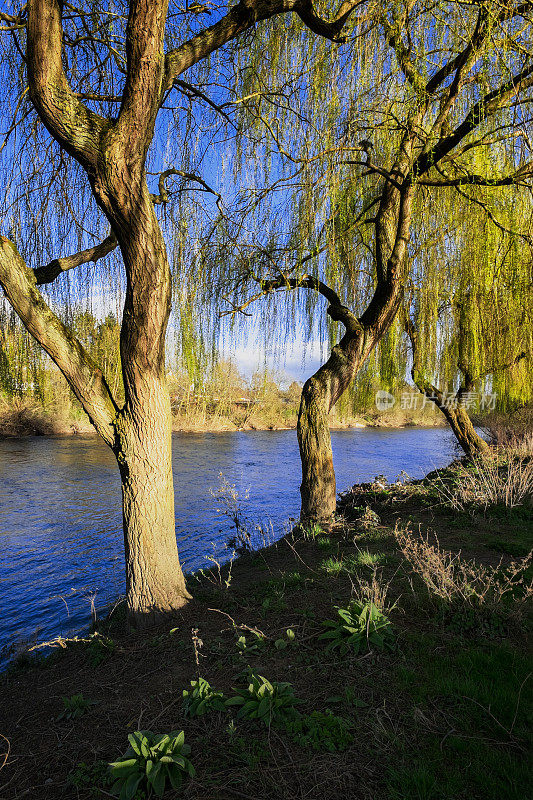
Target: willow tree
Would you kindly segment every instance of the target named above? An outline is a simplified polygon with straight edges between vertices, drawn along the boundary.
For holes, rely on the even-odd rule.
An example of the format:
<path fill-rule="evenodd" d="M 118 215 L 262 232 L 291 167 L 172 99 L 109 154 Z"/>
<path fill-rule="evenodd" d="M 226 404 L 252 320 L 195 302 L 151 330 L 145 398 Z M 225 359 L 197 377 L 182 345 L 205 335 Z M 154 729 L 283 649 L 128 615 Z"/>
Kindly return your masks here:
<path fill-rule="evenodd" d="M 149 192 L 146 159 L 155 139 L 158 113 L 173 103 L 174 90 L 188 83 L 181 77 L 193 66 L 265 20 L 294 11 L 311 31 L 335 40 L 356 3 L 344 2 L 329 24 L 315 14 L 310 0 L 241 0 L 224 14 L 214 9 L 215 23 L 204 28 L 198 19 L 210 9 L 206 6 L 168 12 L 168 0 L 132 0 L 128 3 L 64 3 L 60 0 L 30 0 L 17 12 L 0 14 L 1 28 L 10 43 L 7 52 L 11 62 L 4 70 L 16 115 L 21 107 L 38 122 L 29 143 L 37 138 L 39 123 L 47 130 L 49 153 L 58 153 L 59 163 L 71 160 L 77 164 L 98 210 L 109 224 L 112 232 L 101 242 L 72 255 L 58 257 L 46 264 L 25 261 L 15 243 L 5 236 L 0 239 L 0 282 L 8 300 L 25 325 L 58 366 L 102 438 L 115 454 L 121 475 L 129 614 L 140 621 L 151 619 L 159 613 L 179 608 L 189 598 L 177 553 L 171 456 L 171 411 L 165 376 L 165 334 L 171 306 L 171 274 L 165 243 L 154 207 L 168 200 L 166 180 L 184 172 L 172 167 L 161 171 L 158 194 Z M 120 344 L 125 402 L 119 406 L 99 367 L 49 305 L 39 288 L 84 263 L 100 260 L 119 246 L 126 280 Z M 184 174 L 186 179 L 203 182 L 198 176 Z M 181 147 L 188 148 L 185 135 Z"/>
<path fill-rule="evenodd" d="M 530 196 L 517 180 L 518 185 L 502 190 L 487 189 L 473 201 L 458 209 L 452 193 L 427 224 L 435 234 L 417 258 L 412 270 L 404 300 L 401 317 L 412 353 L 412 378 L 419 391 L 442 412 L 467 457 L 483 456 L 489 452 L 489 445 L 475 430 L 469 411 L 479 412 L 482 405 L 497 406 L 501 409 L 531 401 L 533 386 L 533 209 Z M 487 214 L 489 200 L 497 215 Z"/>
<path fill-rule="evenodd" d="M 252 145 L 263 159 L 279 158 L 275 181 L 270 173 L 259 190 L 257 175 L 249 195 L 251 220 L 258 217 L 258 208 L 273 192 L 290 194 L 292 214 L 283 216 L 273 202 L 259 225 L 250 225 L 256 240 L 242 242 L 243 222 L 230 226 L 211 260 L 219 266 L 230 261 L 237 267 L 232 290 L 225 293 L 232 315 L 248 314 L 252 301 L 279 292 L 307 294 L 299 308 L 312 317 L 318 300 L 328 303 L 330 357 L 304 385 L 298 420 L 298 438 L 302 463 L 301 516 L 305 519 L 330 519 L 336 509 L 336 490 L 328 415 L 392 325 L 400 306 L 412 259 L 411 231 L 424 226 L 424 205 L 418 201 L 424 191 L 436 197 L 456 187 L 458 202 L 468 201 L 483 186 L 495 187 L 530 181 L 532 172 L 528 154 L 533 70 L 531 4 L 519 2 L 422 2 L 360 2 L 352 50 L 341 49 L 322 70 L 309 70 L 310 56 L 302 60 L 302 82 L 297 86 L 287 78 L 285 105 L 279 101 L 260 52 L 256 57 L 254 75 L 246 71 L 246 85 L 250 98 L 242 107 L 259 132 Z M 485 172 L 477 172 L 476 153 L 486 151 Z M 285 53 L 279 47 L 277 64 Z"/>

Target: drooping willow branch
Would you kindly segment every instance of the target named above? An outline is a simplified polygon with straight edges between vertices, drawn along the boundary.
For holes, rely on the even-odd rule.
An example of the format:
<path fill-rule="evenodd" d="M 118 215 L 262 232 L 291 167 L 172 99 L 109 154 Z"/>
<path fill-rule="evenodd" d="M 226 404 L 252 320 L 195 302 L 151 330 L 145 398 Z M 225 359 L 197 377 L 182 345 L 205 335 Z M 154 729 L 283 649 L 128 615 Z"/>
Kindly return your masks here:
<path fill-rule="evenodd" d="M 51 283 L 61 274 L 84 264 L 91 262 L 95 263 L 116 249 L 118 242 L 115 236 L 112 232 L 104 241 L 92 247 L 65 257 L 54 259 L 47 264 L 34 268 L 33 272 L 38 286 Z M 220 194 L 213 189 L 201 178 L 195 175 L 171 168 L 161 173 L 158 183 L 159 195 L 152 194 L 151 198 L 155 205 L 168 203 L 169 197 L 165 181 L 172 175 L 177 175 L 189 181 L 197 182 L 203 187 L 203 191 L 213 194 L 217 199 L 216 203 L 222 213 L 220 205 L 222 198 Z"/>

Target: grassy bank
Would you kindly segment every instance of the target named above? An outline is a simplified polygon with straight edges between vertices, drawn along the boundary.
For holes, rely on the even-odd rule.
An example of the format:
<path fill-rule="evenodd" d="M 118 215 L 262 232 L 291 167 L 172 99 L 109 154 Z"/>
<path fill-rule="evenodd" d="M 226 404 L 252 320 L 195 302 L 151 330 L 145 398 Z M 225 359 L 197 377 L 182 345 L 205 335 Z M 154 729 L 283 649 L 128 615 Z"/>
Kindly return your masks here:
<path fill-rule="evenodd" d="M 45 406 L 31 400 L 13 398 L 9 400 L 0 397 L 0 438 L 17 438 L 30 436 L 96 435 L 95 430 L 82 410 L 71 406 L 58 406 L 54 404 Z"/>
<path fill-rule="evenodd" d="M 228 406 L 207 405 L 201 408 L 194 407 L 187 410 L 173 410 L 173 430 L 177 432 L 214 432 L 248 430 L 273 430 L 296 429 L 298 405 L 295 401 L 286 405 L 259 405 L 251 410 Z M 0 398 L 0 438 L 16 438 L 26 436 L 96 435 L 95 430 L 82 410 L 74 402 L 67 406 L 43 405 L 31 400 L 17 399 L 6 400 Z M 370 427 L 439 426 L 444 425 L 444 418 L 430 411 L 426 413 L 395 411 L 379 413 L 375 411 L 363 411 L 359 414 L 332 413 L 330 420 L 331 429 Z"/>
<path fill-rule="evenodd" d="M 379 482 L 355 487 L 340 499 L 338 523 L 330 529 L 296 530 L 274 546 L 190 579 L 194 601 L 176 617 L 147 634 L 129 631 L 118 608 L 98 633 L 78 643 L 66 643 L 38 665 L 25 660 L 3 677 L 2 698 L 0 798 L 104 798 L 112 795 L 106 764 L 122 757 L 134 730 L 184 731 L 196 776 L 185 776 L 181 791 L 169 789 L 165 797 L 211 798 L 324 798 L 351 797 L 378 800 L 524 800 L 530 796 L 528 723 L 533 689 L 527 647 L 532 574 L 528 556 L 533 536 L 531 503 L 532 461 L 525 459 L 509 466 L 502 462 L 473 469 L 455 465 L 420 482 L 390 485 Z M 224 697 L 211 696 L 204 683 L 200 699 L 182 697 L 200 677 Z M 518 488 L 507 504 L 509 480 Z M 260 709 L 260 719 L 247 717 Z"/>

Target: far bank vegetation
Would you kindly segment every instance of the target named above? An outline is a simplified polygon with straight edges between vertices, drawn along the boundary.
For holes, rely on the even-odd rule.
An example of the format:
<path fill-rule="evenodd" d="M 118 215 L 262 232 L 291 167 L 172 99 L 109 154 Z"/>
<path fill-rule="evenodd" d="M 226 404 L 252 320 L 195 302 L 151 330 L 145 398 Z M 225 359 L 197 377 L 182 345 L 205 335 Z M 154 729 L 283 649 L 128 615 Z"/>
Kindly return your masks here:
<path fill-rule="evenodd" d="M 172 403 L 174 431 L 193 431 L 276 430 L 296 427 L 302 385 L 282 371 L 275 372 L 264 366 L 247 378 L 241 374 L 232 358 L 199 359 L 195 354 L 186 359 L 177 347 L 173 365 L 167 370 L 168 387 Z M 94 430 L 63 376 L 13 316 L 4 311 L 0 331 L 0 436 L 92 434 Z M 374 394 L 383 385 L 371 359 L 363 380 L 336 408 L 331 416 L 331 428 L 371 426 L 442 425 L 441 420 L 433 405 L 415 397 L 415 403 L 409 395 L 408 408 L 402 408 L 402 393 L 413 394 L 409 385 L 391 387 L 397 400 L 394 407 L 385 411 L 377 411 Z M 117 395 L 123 393 L 119 348 L 120 327 L 112 313 L 99 321 L 91 312 L 77 312 L 70 323 L 92 357 L 102 365 L 107 380 Z"/>

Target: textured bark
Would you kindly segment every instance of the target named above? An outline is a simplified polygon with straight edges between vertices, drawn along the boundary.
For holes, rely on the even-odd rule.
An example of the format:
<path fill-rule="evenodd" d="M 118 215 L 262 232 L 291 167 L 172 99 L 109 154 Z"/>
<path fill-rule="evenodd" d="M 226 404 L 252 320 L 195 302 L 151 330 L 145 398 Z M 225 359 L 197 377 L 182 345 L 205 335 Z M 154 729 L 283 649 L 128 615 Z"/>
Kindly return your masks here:
<path fill-rule="evenodd" d="M 95 415 L 101 405 L 103 380 L 80 346 L 58 320 L 55 324 L 56 339 L 51 343 L 50 319 L 41 308 L 42 325 L 34 325 L 34 309 L 39 302 L 46 308 L 35 287 L 28 298 L 28 308 L 17 308 L 28 328 L 51 354 L 116 456 L 122 480 L 123 510 L 128 611 L 137 622 L 149 622 L 162 613 L 177 609 L 189 598 L 179 563 L 176 540 L 171 455 L 171 409 L 165 377 L 165 337 L 171 302 L 171 277 L 166 251 L 146 182 L 144 165 L 160 102 L 165 62 L 163 42 L 168 1 L 164 0 L 139 0 L 130 4 L 126 46 L 128 68 L 121 108 L 117 121 L 107 121 L 87 109 L 71 92 L 62 67 L 62 5 L 56 0 L 32 0 L 28 12 L 28 73 L 32 101 L 51 135 L 85 167 L 96 201 L 110 222 L 113 234 L 95 253 L 87 251 L 74 258 L 87 260 L 119 245 L 123 256 L 127 286 L 121 333 L 121 351 L 126 405 L 119 412 L 115 405 L 112 413 Z M 51 278 L 52 273 L 71 266 L 70 261 L 33 272 L 32 281 Z M 97 401 L 86 389 L 94 384 L 96 375 Z M 65 358 L 71 351 L 77 359 Z"/>
<path fill-rule="evenodd" d="M 336 484 L 329 426 L 329 413 L 338 399 L 354 379 L 361 363 L 361 346 L 364 340 L 364 333 L 356 332 L 347 335 L 334 347 L 328 360 L 303 386 L 297 426 L 297 432 L 302 466 L 301 501 L 301 520 L 328 522 L 333 517 L 336 507 Z"/>
<path fill-rule="evenodd" d="M 410 183 L 400 190 L 387 183 L 384 187 L 376 220 L 376 258 L 377 286 L 368 307 L 359 319 L 338 301 L 332 298 L 331 289 L 313 286 L 331 301 L 327 312 L 332 319 L 342 322 L 347 332 L 333 349 L 327 362 L 304 384 L 298 418 L 297 431 L 302 467 L 301 520 L 329 521 L 333 517 L 336 507 L 336 485 L 328 420 L 330 411 L 355 378 L 360 368 L 393 322 L 401 302 L 406 271 L 406 258 L 414 190 Z M 408 148 L 404 141 L 395 174 L 398 179 L 408 170 Z"/>
<path fill-rule="evenodd" d="M 471 420 L 465 408 L 459 404 L 456 408 L 441 408 L 458 442 L 466 455 L 469 459 L 486 455 L 490 453 L 490 447 L 487 442 L 478 435 L 475 430 Z"/>
<path fill-rule="evenodd" d="M 163 613 L 180 608 L 190 596 L 186 590 L 184 577 L 179 563 L 176 543 L 173 482 L 171 456 L 171 423 L 168 392 L 165 386 L 156 381 L 144 383 L 145 403 L 151 405 L 148 414 L 143 404 L 138 404 L 135 412 L 126 411 L 121 414 L 117 424 L 117 458 L 121 472 L 126 568 L 127 603 L 130 616 L 140 625 L 153 622 Z"/>
<path fill-rule="evenodd" d="M 109 219 L 121 250 L 127 277 L 127 286 L 120 341 L 126 402 L 117 421 L 117 455 L 122 481 L 123 509 L 128 609 L 131 617 L 141 624 L 150 623 L 162 613 L 180 608 L 189 597 L 178 558 L 175 530 L 174 498 L 171 456 L 171 408 L 165 373 L 165 336 L 171 305 L 171 274 L 163 238 L 155 213 L 143 170 L 134 154 L 145 147 L 143 139 L 136 139 L 138 133 L 126 125 L 117 132 L 112 130 L 102 141 L 102 154 L 96 175 L 92 182 L 95 197 Z M 156 71 L 152 76 L 152 83 L 161 79 Z"/>

